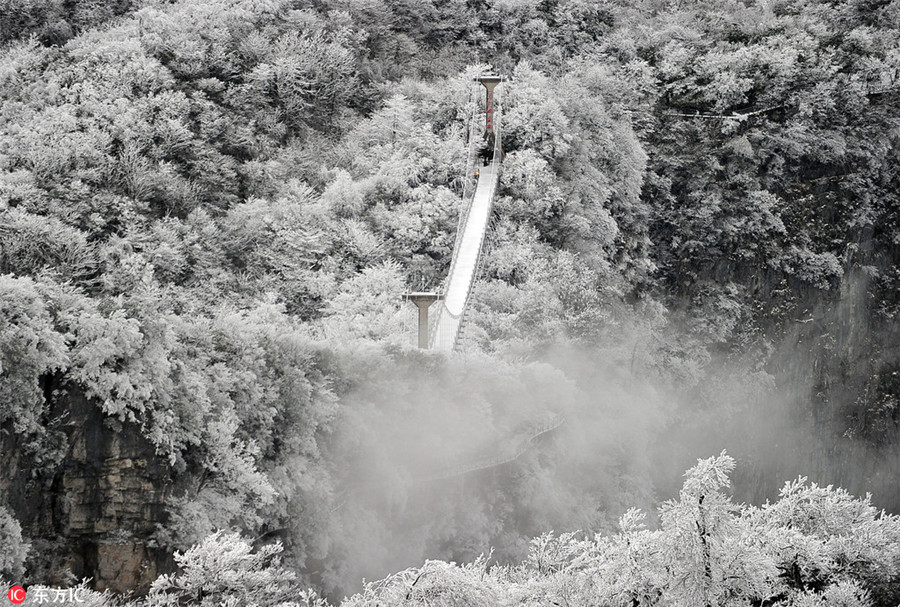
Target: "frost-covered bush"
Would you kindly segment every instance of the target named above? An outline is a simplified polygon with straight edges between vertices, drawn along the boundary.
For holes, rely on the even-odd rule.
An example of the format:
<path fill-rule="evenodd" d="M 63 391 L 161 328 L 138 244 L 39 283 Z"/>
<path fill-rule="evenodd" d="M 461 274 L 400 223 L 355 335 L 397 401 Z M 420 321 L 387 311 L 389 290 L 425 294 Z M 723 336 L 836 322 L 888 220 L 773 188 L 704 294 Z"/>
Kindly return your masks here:
<path fill-rule="evenodd" d="M 483 556 L 471 563 L 462 565 L 440 561 L 428 561 L 420 568 L 407 569 L 377 582 L 367 584 L 363 592 L 342 602 L 342 607 L 375 607 L 381 605 L 426 605 L 436 607 L 491 607 L 507 603 L 502 600 L 505 588 L 498 579 L 487 574 L 486 560 Z"/>
<path fill-rule="evenodd" d="M 214 607 L 224 606 L 233 607 L 286 607 L 293 604 L 288 599 L 301 597 L 300 589 L 295 585 L 295 575 L 281 566 L 280 554 L 284 547 L 279 543 L 266 545 L 254 550 L 250 543 L 237 534 L 220 531 L 213 534 L 184 553 L 174 552 L 174 558 L 180 570 L 179 574 L 163 575 L 152 584 L 147 601 L 148 607 L 158 607 L 187 604 Z"/>
<path fill-rule="evenodd" d="M 828 252 L 822 253 L 816 253 L 795 247 L 791 247 L 785 254 L 781 260 L 781 264 L 787 273 L 820 289 L 827 289 L 838 283 L 843 271 L 840 260 L 832 253 Z"/>
<path fill-rule="evenodd" d="M 630 509 L 620 520 L 621 533 L 586 538 L 577 533 L 545 534 L 531 541 L 529 557 L 519 566 L 486 568 L 482 560 L 466 566 L 429 560 L 421 569 L 411 569 L 366 586 L 365 592 L 345 601 L 344 605 L 355 607 L 374 605 L 607 605 L 621 607 L 637 605 L 683 605 L 715 607 L 761 605 L 776 607 L 856 607 L 893 604 L 872 597 L 891 597 L 890 592 L 878 586 L 900 577 L 900 518 L 875 511 L 867 498 L 854 498 L 841 489 L 807 484 L 805 478 L 786 485 L 778 502 L 758 508 L 733 504 L 726 492 L 735 461 L 725 453 L 699 462 L 688 471 L 679 499 L 666 502 L 659 511 L 660 529 L 647 530 L 640 510 Z"/>
<path fill-rule="evenodd" d="M 10 422 L 15 433 L 44 433 L 41 418 L 43 413 L 44 401 L 39 381 L 42 375 L 64 368 L 69 363 L 63 336 L 54 330 L 51 313 L 42 293 L 42 286 L 29 278 L 16 278 L 10 275 L 2 275 L 0 279 L 0 423 Z"/>
<path fill-rule="evenodd" d="M 792 588 L 799 591 L 852 581 L 874 591 L 897 578 L 900 567 L 900 518 L 886 514 L 871 505 L 870 496 L 856 498 L 843 489 L 831 486 L 821 487 L 803 477 L 785 484 L 776 503 L 749 510 L 747 516 L 759 542 L 773 558 L 783 580 Z"/>
<path fill-rule="evenodd" d="M 778 604 L 792 607 L 866 607 L 871 605 L 868 592 L 862 588 L 859 583 L 851 581 L 843 581 L 827 587 L 821 594 L 811 590 L 796 594 L 790 601 Z"/>
<path fill-rule="evenodd" d="M 23 564 L 29 549 L 29 545 L 23 541 L 21 534 L 21 528 L 18 522 L 4 507 L 0 506 L 0 579 L 8 578 L 14 580 L 20 580 L 24 572 Z"/>

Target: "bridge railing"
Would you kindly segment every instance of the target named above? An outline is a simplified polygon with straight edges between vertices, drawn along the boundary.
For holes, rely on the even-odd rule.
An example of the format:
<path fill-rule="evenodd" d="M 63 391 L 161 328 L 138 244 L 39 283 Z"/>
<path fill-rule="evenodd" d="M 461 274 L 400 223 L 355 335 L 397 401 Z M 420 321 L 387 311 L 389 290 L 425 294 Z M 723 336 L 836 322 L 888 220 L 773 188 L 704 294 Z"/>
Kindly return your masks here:
<path fill-rule="evenodd" d="M 482 458 L 462 464 L 451 466 L 431 474 L 412 478 L 413 482 L 425 482 L 444 479 L 498 466 L 515 461 L 530 449 L 534 441 L 539 437 L 558 428 L 565 422 L 565 418 L 561 416 L 555 416 L 543 424 L 532 429 L 528 435 L 524 436 L 512 451 Z"/>
<path fill-rule="evenodd" d="M 437 347 L 450 350 L 456 346 L 477 276 L 482 264 L 483 249 L 488 226 L 485 225 L 478 243 L 478 252 L 472 273 L 467 279 L 465 299 L 461 308 L 457 313 L 449 309 L 445 300 L 441 300 L 430 328 L 429 346 L 433 348 Z M 461 249 L 468 231 L 470 214 L 475 198 L 474 192 L 464 203 L 460 213 L 459 224 L 453 252 L 450 271 L 443 290 L 445 295 L 453 282 Z M 494 120 L 495 137 L 493 155 L 489 174 L 482 174 L 479 179 L 489 179 L 488 201 L 490 206 L 492 206 L 497 184 L 498 173 L 502 154 L 501 129 L 502 111 L 498 100 Z M 490 221 L 491 213 L 489 207 L 486 221 Z"/>
<path fill-rule="evenodd" d="M 474 169 L 477 164 L 476 137 L 479 131 L 479 121 L 475 119 L 478 115 L 474 107 L 469 118 L 467 138 L 469 143 L 467 149 L 467 156 L 463 176 L 462 207 L 458 216 L 457 235 L 462 235 L 474 195 L 474 191 L 471 187 L 474 180 Z M 457 237 L 454 241 L 454 245 L 451 257 L 451 275 L 461 239 Z"/>

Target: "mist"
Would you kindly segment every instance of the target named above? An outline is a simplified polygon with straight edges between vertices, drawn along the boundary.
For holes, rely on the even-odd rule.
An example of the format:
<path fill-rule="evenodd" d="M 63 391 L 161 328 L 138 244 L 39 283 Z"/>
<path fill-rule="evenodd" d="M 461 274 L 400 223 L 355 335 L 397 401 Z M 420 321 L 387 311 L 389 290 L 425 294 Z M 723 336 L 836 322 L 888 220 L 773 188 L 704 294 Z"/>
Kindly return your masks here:
<path fill-rule="evenodd" d="M 525 556 L 530 538 L 548 531 L 616 532 L 616 521 L 628 508 L 639 507 L 651 514 L 663 500 L 677 497 L 685 471 L 700 459 L 725 450 L 738 461 L 732 488 L 734 501 L 757 504 L 776 499 L 783 484 L 802 475 L 821 485 L 836 484 L 862 496 L 871 492 L 874 504 L 894 513 L 900 496 L 893 480 L 898 472 L 897 448 L 880 449 L 847 433 L 838 434 L 816 406 L 816 371 L 823 363 L 822 349 L 810 345 L 817 330 L 846 321 L 853 303 L 843 300 L 813 308 L 816 323 L 791 323 L 780 342 L 751 343 L 743 350 L 701 356 L 702 367 L 684 362 L 691 343 L 691 324 L 672 315 L 663 329 L 644 322 L 614 323 L 595 344 L 560 339 L 533 349 L 527 356 L 514 349 L 486 353 L 473 346 L 452 357 L 395 344 L 343 352 L 341 375 L 350 378 L 340 397 L 344 411 L 331 445 L 339 479 L 330 508 L 327 548 L 308 566 L 313 581 L 335 599 L 359 589 L 363 579 L 373 580 L 433 558 L 465 563 L 487 553 L 495 564 L 517 563 Z M 847 289 L 843 298 L 856 297 L 859 290 Z M 843 349 L 854 340 L 848 330 Z"/>

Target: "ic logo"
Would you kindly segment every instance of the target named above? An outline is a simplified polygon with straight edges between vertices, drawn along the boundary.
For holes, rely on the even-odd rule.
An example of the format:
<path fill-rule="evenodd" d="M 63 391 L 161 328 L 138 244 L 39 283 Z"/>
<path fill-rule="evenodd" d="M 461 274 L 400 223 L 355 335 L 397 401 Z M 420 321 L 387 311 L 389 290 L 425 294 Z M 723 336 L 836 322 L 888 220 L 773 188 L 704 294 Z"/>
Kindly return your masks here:
<path fill-rule="evenodd" d="M 20 586 L 14 586 L 9 589 L 8 594 L 8 598 L 12 603 L 16 604 L 20 604 L 24 602 L 26 597 L 26 591 Z"/>

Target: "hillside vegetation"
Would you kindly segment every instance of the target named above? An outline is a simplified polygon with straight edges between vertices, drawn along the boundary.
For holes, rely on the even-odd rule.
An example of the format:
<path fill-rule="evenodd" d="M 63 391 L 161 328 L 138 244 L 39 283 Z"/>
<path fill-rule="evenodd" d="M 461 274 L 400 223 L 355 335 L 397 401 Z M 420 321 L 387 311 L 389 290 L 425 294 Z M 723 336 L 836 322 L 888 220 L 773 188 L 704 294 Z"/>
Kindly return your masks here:
<path fill-rule="evenodd" d="M 538 0 L 143 0 L 123 1 L 0 0 L 0 570 L 0 577 L 36 584 L 60 580 L 70 553 L 129 540 L 178 557 L 159 566 L 182 574 L 156 581 L 157 601 L 250 604 L 238 595 L 197 589 L 205 561 L 228 547 L 261 571 L 240 584 L 277 587 L 282 565 L 332 599 L 427 559 L 441 559 L 367 587 L 347 604 L 532 604 L 897 605 L 897 522 L 832 484 L 900 513 L 900 113 L 900 4 L 895 0 L 626 1 Z M 466 325 L 465 357 L 447 357 L 414 349 L 414 309 L 399 298 L 407 288 L 438 287 L 449 269 L 462 194 L 470 187 L 467 132 L 480 118 L 481 91 L 473 77 L 500 71 L 504 160 L 485 264 Z M 149 536 L 114 527 L 66 538 L 75 402 L 89 402 L 106 432 L 140 438 L 165 472 Z M 567 419 L 559 429 L 532 440 L 516 461 L 468 475 L 429 481 L 439 471 L 516 450 L 550 415 Z M 739 461 L 733 484 L 737 507 L 721 492 L 734 461 L 725 456 L 697 464 L 677 500 L 680 472 L 724 447 Z M 73 573 L 107 585 L 85 555 Z M 803 474 L 819 484 L 790 483 L 775 504 L 779 483 Z M 654 513 L 642 531 L 632 507 Z M 268 604 L 299 599 L 275 593 Z M 800 505 L 812 512 L 799 528 Z"/>

